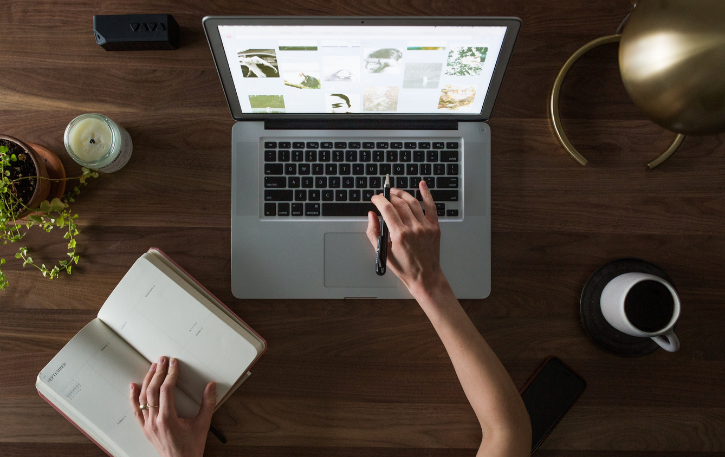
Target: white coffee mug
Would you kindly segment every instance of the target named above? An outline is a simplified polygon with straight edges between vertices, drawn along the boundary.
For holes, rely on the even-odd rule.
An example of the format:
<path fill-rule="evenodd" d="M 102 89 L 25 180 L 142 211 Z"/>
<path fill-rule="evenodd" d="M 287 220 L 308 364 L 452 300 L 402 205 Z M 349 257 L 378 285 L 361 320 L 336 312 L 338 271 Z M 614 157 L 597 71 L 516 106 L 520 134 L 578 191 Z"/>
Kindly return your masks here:
<path fill-rule="evenodd" d="M 680 346 L 679 340 L 674 333 L 673 329 L 679 317 L 680 311 L 680 300 L 675 290 L 668 282 L 657 276 L 644 273 L 632 272 L 620 275 L 611 280 L 603 289 L 600 301 L 602 313 L 607 322 L 619 331 L 632 336 L 641 337 L 650 337 L 654 342 L 667 351 L 674 352 L 678 350 Z M 674 304 L 671 319 L 663 328 L 650 332 L 643 331 L 633 325 L 625 312 L 625 301 L 628 294 L 635 285 L 646 280 L 655 281 L 663 285 L 669 290 Z"/>

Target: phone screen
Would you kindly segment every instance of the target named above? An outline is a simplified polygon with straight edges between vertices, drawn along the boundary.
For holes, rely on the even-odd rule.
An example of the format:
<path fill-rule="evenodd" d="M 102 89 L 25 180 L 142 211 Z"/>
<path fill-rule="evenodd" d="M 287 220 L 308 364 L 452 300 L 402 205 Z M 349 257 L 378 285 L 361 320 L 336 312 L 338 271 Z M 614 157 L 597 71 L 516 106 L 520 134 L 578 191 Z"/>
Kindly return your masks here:
<path fill-rule="evenodd" d="M 540 370 L 525 388 L 521 395 L 530 417 L 532 429 L 532 453 L 536 450 L 560 420 L 586 387 L 586 382 L 555 357 L 548 359 Z"/>

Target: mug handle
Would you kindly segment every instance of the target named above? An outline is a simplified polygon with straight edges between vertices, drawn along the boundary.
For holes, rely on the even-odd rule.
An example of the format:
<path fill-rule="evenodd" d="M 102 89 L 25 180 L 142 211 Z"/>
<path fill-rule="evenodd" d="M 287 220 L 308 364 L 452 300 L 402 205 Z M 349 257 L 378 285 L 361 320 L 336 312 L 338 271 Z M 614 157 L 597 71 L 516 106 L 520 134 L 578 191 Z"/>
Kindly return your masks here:
<path fill-rule="evenodd" d="M 664 334 L 652 337 L 650 338 L 658 345 L 665 350 L 669 352 L 675 352 L 680 349 L 680 344 L 679 340 L 672 329 Z"/>

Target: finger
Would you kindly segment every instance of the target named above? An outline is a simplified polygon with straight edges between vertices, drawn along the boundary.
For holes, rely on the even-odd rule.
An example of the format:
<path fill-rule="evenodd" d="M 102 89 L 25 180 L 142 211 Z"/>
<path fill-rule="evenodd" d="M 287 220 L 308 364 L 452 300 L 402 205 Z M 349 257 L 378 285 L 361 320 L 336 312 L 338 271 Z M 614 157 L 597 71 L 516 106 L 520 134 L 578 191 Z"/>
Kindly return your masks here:
<path fill-rule="evenodd" d="M 152 420 L 158 415 L 159 405 L 159 390 L 167 374 L 168 364 L 166 357 L 160 356 L 158 361 L 156 371 L 148 386 L 146 394 L 147 396 L 147 402 L 149 405 L 149 416 Z"/>
<path fill-rule="evenodd" d="M 130 383 L 130 401 L 132 405 L 132 410 L 135 417 L 139 424 L 143 429 L 145 422 L 144 417 L 140 408 L 140 404 L 139 400 L 140 390 L 138 386 L 134 383 Z"/>
<path fill-rule="evenodd" d="M 391 189 L 391 195 L 394 191 L 395 196 L 400 198 L 408 204 L 413 215 L 417 221 L 422 223 L 427 221 L 424 214 L 419 201 L 409 193 L 405 191 L 395 188 L 397 189 Z"/>
<path fill-rule="evenodd" d="M 150 368 L 145 377 L 143 381 L 139 397 L 139 404 L 143 405 L 147 404 L 147 392 L 148 386 L 155 373 L 157 365 L 156 363 L 153 363 Z M 148 408 L 142 411 L 144 419 L 148 419 L 149 415 Z"/>
<path fill-rule="evenodd" d="M 160 396 L 159 413 L 167 417 L 177 417 L 177 413 L 175 407 L 175 388 L 179 372 L 178 361 L 174 358 L 170 358 L 168 366 L 168 373 L 166 376 L 160 389 Z"/>
<path fill-rule="evenodd" d="M 368 226 L 366 232 L 367 237 L 375 249 L 377 249 L 377 240 L 380 235 L 380 224 L 379 220 L 377 216 L 374 212 L 370 211 L 368 214 Z"/>
<path fill-rule="evenodd" d="M 209 382 L 207 385 L 203 394 L 202 401 L 199 412 L 195 418 L 198 427 L 205 431 L 208 430 L 214 410 L 216 406 L 216 382 Z"/>
<path fill-rule="evenodd" d="M 397 234 L 402 229 L 404 225 L 400 218 L 396 209 L 384 196 L 378 194 L 372 197 L 371 201 L 374 203 L 382 215 L 391 233 Z"/>
<path fill-rule="evenodd" d="M 403 224 L 409 227 L 413 227 L 416 221 L 416 219 L 407 203 L 401 198 L 395 195 L 391 195 L 390 200 L 393 205 L 397 211 Z"/>
<path fill-rule="evenodd" d="M 420 191 L 423 198 L 425 209 L 425 215 L 427 220 L 434 225 L 438 225 L 438 217 L 436 207 L 434 201 L 426 183 L 425 180 L 421 180 L 419 186 Z"/>

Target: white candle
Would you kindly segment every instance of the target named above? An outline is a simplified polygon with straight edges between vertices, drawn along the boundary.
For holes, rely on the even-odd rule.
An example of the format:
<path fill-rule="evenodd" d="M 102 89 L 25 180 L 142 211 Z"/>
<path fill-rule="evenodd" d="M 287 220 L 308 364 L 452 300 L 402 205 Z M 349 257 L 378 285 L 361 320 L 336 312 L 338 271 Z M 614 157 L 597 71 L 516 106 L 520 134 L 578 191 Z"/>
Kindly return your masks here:
<path fill-rule="evenodd" d="M 77 157 L 86 162 L 93 162 L 101 158 L 109 151 L 112 141 L 113 135 L 107 123 L 100 119 L 94 118 L 85 118 L 75 125 L 69 133 L 69 144 Z"/>

